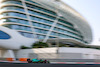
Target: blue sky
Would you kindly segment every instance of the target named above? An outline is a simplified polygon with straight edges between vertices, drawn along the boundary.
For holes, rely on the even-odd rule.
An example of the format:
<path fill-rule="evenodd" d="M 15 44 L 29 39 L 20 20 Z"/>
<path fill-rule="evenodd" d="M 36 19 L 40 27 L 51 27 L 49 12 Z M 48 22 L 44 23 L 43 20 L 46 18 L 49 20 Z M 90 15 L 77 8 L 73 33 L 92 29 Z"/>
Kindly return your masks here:
<path fill-rule="evenodd" d="M 100 45 L 100 0 L 61 0 L 63 1 L 69 5 L 81 14 L 89 23 L 92 29 L 93 35 L 93 40 L 92 45 Z"/>

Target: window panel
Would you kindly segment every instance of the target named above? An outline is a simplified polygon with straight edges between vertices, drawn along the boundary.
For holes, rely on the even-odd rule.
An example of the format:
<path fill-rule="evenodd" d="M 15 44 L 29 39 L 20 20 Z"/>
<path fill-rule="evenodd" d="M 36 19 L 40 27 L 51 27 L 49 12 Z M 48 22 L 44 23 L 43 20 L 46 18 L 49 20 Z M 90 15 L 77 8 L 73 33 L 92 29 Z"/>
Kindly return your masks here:
<path fill-rule="evenodd" d="M 20 32 L 19 31 L 20 34 L 26 37 L 30 38 L 34 38 L 34 35 L 30 33 Z"/>
<path fill-rule="evenodd" d="M 73 33 L 69 31 L 64 30 L 59 28 L 54 28 L 54 30 L 65 34 L 68 35 L 72 35 L 73 36 L 82 38 L 80 35 Z"/>
<path fill-rule="evenodd" d="M 19 7 L 15 6 L 5 6 L 7 7 L 3 7 L 2 6 L 1 11 L 8 10 L 15 10 L 25 12 L 24 8 Z"/>
<path fill-rule="evenodd" d="M 35 32 L 45 34 L 47 34 L 48 31 L 40 29 L 35 28 Z"/>
<path fill-rule="evenodd" d="M 4 1 L 0 4 L 2 5 L 9 4 L 16 4 L 21 5 L 23 4 L 19 1 L 7 0 L 9 1 Z"/>
<path fill-rule="evenodd" d="M 2 22 L 9 22 L 7 23 L 12 22 L 21 23 L 22 24 L 29 25 L 29 22 L 25 20 L 14 18 L 6 18 L 1 20 L 6 20 Z"/>
<path fill-rule="evenodd" d="M 37 10 L 45 12 L 50 14 L 58 16 L 57 15 L 55 12 L 54 12 L 50 10 L 48 10 L 44 8 L 39 7 L 35 5 L 26 3 L 26 6 Z"/>
<path fill-rule="evenodd" d="M 10 39 L 11 38 L 10 35 L 9 35 L 6 33 L 0 30 L 0 39 Z"/>
<path fill-rule="evenodd" d="M 29 13 L 35 15 L 43 17 L 50 19 L 55 20 L 55 17 L 50 16 L 45 14 L 34 11 L 30 10 L 28 10 Z"/>
<path fill-rule="evenodd" d="M 51 21 L 40 18 L 32 16 L 30 16 L 30 19 L 36 21 L 49 24 L 53 24 L 53 22 Z"/>
<path fill-rule="evenodd" d="M 24 14 L 13 12 L 7 12 L 0 14 L 3 16 L 14 16 L 23 18 L 27 18 L 28 17 Z"/>
<path fill-rule="evenodd" d="M 46 25 L 35 22 L 32 23 L 33 25 L 34 26 L 43 28 L 50 29 L 51 26 Z"/>
<path fill-rule="evenodd" d="M 31 32 L 32 31 L 30 27 L 18 25 L 8 24 L 10 25 L 2 25 L 4 26 L 12 29 L 19 30 L 30 31 Z"/>
<path fill-rule="evenodd" d="M 41 5 L 31 0 L 24 0 L 35 4 Z"/>
<path fill-rule="evenodd" d="M 73 27 L 73 24 L 70 23 L 61 19 L 58 20 L 58 21 L 66 24 Z"/>
<path fill-rule="evenodd" d="M 38 39 L 44 39 L 45 37 L 46 36 L 42 35 L 37 34 L 36 37 Z"/>

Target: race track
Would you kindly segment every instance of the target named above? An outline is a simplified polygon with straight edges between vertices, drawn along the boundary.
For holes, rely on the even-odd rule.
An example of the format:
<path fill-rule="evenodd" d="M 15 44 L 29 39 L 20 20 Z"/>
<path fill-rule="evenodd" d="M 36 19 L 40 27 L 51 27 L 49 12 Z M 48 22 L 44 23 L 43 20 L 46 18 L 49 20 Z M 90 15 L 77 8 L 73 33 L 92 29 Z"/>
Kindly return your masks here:
<path fill-rule="evenodd" d="M 31 64 L 25 63 L 0 63 L 0 67 L 100 67 L 100 64 L 37 64 L 29 63 Z"/>

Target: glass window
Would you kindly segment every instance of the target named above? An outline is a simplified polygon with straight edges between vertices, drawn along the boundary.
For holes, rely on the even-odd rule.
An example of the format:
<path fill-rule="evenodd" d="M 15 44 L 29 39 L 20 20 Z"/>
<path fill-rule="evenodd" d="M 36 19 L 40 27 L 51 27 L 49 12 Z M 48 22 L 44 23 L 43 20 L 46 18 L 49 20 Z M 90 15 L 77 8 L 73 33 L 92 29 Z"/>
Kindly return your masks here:
<path fill-rule="evenodd" d="M 13 12 L 4 12 L 6 13 L 2 13 L 1 15 L 6 16 L 14 16 L 23 18 L 27 18 L 28 17 L 24 14 Z"/>
<path fill-rule="evenodd" d="M 72 31 L 76 32 L 80 34 L 79 31 L 78 31 L 75 29 L 71 27 L 66 26 L 61 24 L 57 24 L 57 26 L 63 28 L 68 29 Z"/>
<path fill-rule="evenodd" d="M 35 28 L 35 32 L 45 34 L 47 34 L 48 31 L 40 29 Z"/>
<path fill-rule="evenodd" d="M 39 18 L 38 17 L 30 16 L 31 20 L 42 22 L 42 23 L 53 24 L 53 22 L 51 21 Z"/>
<path fill-rule="evenodd" d="M 81 36 L 75 33 L 68 31 L 58 28 L 54 28 L 54 30 L 65 34 L 68 35 L 69 35 L 82 38 Z M 53 33 L 52 34 L 53 36 Z"/>
<path fill-rule="evenodd" d="M 51 36 L 48 38 L 57 38 L 55 37 L 51 37 Z"/>
<path fill-rule="evenodd" d="M 17 25 L 11 25 L 9 26 L 13 29 L 19 29 L 21 28 Z"/>
<path fill-rule="evenodd" d="M 25 20 L 19 20 L 19 23 L 27 25 L 29 25 L 29 22 Z"/>
<path fill-rule="evenodd" d="M 55 20 L 55 17 L 50 16 L 45 14 L 34 11 L 30 10 L 28 10 L 29 13 L 35 15 L 43 17 L 50 19 Z"/>
<path fill-rule="evenodd" d="M 26 27 L 27 32 L 28 31 L 31 31 L 31 28 L 30 27 Z"/>
<path fill-rule="evenodd" d="M 21 5 L 23 4 L 19 1 L 15 1 L 17 0 L 13 1 L 15 0 L 6 0 L 2 2 L 1 5 L 8 4 L 16 4 Z"/>
<path fill-rule="evenodd" d="M 30 27 L 18 25 L 14 25 L 11 24 L 7 25 L 2 25 L 12 29 L 18 30 L 31 31 L 32 31 Z"/>
<path fill-rule="evenodd" d="M 7 7 L 3 7 L 2 6 L 1 11 L 4 10 L 15 10 L 25 12 L 24 8 L 23 8 L 16 6 L 5 6 Z"/>
<path fill-rule="evenodd" d="M 51 35 L 55 35 L 54 31 L 53 33 L 52 31 Z"/>
<path fill-rule="evenodd" d="M 24 0 L 35 4 L 41 5 L 31 0 Z"/>
<path fill-rule="evenodd" d="M 0 30 L 0 39 L 10 39 L 11 38 L 10 35 L 9 35 L 6 33 Z"/>
<path fill-rule="evenodd" d="M 43 28 L 50 29 L 51 26 L 45 25 L 40 23 L 34 22 L 33 21 L 33 26 L 39 27 Z"/>
<path fill-rule="evenodd" d="M 44 39 L 45 37 L 46 36 L 42 35 L 37 34 L 36 37 L 38 39 Z"/>
<path fill-rule="evenodd" d="M 34 38 L 34 35 L 31 33 L 19 32 L 20 34 L 26 37 L 30 38 Z"/>
<path fill-rule="evenodd" d="M 38 6 L 32 4 L 26 3 L 26 6 L 34 9 L 42 11 L 50 14 L 58 16 L 57 15 L 55 12 L 54 12 L 50 10 L 48 10 L 44 8 L 42 8 Z"/>
<path fill-rule="evenodd" d="M 14 22 L 23 24 L 28 25 L 29 25 L 29 22 L 26 20 L 19 19 L 15 18 L 6 18 L 1 20 L 6 20 L 2 22 Z"/>
<path fill-rule="evenodd" d="M 59 22 L 61 22 L 73 27 L 73 24 L 70 23 L 61 19 L 59 19 Z"/>

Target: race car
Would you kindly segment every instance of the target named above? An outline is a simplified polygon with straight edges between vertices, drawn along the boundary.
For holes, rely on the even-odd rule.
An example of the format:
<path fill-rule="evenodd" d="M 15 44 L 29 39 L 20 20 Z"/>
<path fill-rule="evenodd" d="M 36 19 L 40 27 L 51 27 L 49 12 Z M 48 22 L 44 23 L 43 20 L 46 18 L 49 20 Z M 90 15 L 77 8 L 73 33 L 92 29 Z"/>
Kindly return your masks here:
<path fill-rule="evenodd" d="M 30 63 L 51 63 L 49 61 L 40 59 L 41 60 L 35 59 L 31 59 L 33 60 L 27 59 L 27 62 Z"/>

